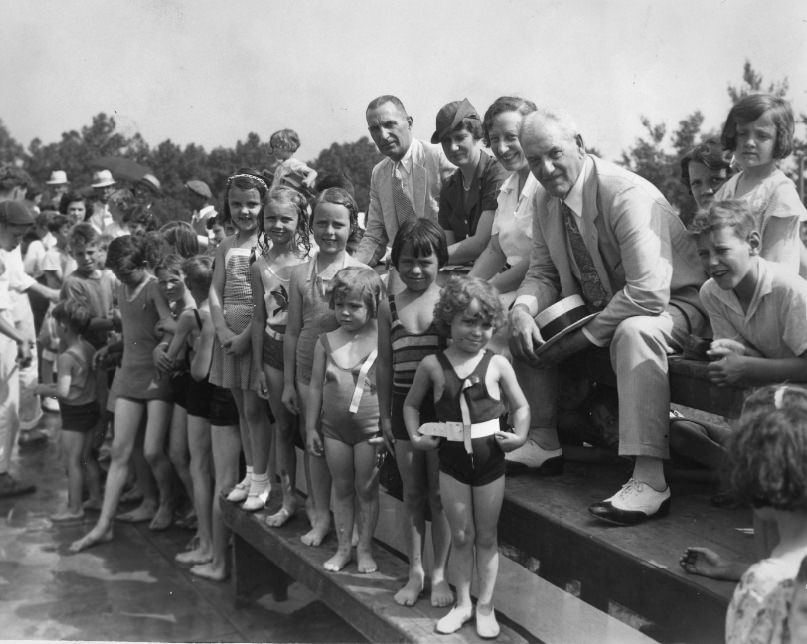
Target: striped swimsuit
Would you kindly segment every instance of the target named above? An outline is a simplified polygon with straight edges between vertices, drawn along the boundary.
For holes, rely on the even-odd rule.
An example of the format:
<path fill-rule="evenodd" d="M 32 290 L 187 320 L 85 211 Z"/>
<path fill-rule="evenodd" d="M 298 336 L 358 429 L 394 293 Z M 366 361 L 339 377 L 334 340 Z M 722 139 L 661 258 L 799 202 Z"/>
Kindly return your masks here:
<path fill-rule="evenodd" d="M 399 319 L 394 295 L 389 294 L 389 303 L 391 318 L 390 339 L 391 337 L 393 372 L 392 411 L 392 435 L 398 440 L 410 440 L 403 419 L 403 404 L 414 379 L 417 367 L 422 359 L 429 355 L 435 354 L 445 348 L 446 340 L 439 335 L 433 321 L 424 332 L 419 334 L 411 333 L 406 329 Z M 433 397 L 426 395 L 420 408 L 420 423 L 429 422 L 436 420 Z"/>

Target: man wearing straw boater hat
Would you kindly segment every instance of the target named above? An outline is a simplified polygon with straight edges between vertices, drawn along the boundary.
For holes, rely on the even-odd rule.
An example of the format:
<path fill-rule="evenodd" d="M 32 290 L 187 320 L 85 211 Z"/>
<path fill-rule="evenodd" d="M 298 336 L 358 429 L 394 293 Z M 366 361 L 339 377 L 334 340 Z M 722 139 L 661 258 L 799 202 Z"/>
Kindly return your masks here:
<path fill-rule="evenodd" d="M 557 391 L 557 364 L 570 356 L 591 347 L 609 347 L 611 362 L 616 375 L 619 404 L 619 455 L 636 457 L 632 477 L 618 492 L 588 509 L 595 517 L 619 525 L 633 525 L 653 516 L 666 515 L 671 495 L 663 471 L 663 460 L 669 457 L 668 437 L 669 415 L 668 353 L 680 350 L 682 341 L 689 333 L 702 334 L 707 320 L 697 296 L 705 277 L 694 243 L 670 205 L 656 188 L 638 175 L 586 153 L 581 135 L 568 117 L 542 109 L 524 118 L 520 140 L 531 170 L 546 191 L 537 197 L 531 263 L 511 313 L 511 346 L 519 379 L 530 400 L 533 420 L 528 443 L 507 456 L 513 465 L 558 473 L 563 463 L 556 427 Z M 541 313 L 563 298 L 555 319 L 542 319 Z M 578 306 L 566 304 L 570 295 L 579 295 Z"/>

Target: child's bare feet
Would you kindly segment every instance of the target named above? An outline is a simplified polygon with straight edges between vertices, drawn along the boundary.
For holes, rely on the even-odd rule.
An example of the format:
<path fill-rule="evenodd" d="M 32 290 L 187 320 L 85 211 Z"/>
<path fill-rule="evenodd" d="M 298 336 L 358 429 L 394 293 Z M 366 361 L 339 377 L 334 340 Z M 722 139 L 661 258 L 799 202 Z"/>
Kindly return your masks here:
<path fill-rule="evenodd" d="M 138 502 L 143 500 L 143 494 L 137 486 L 133 486 L 133 487 L 123 493 L 120 498 L 120 503 L 131 503 Z"/>
<path fill-rule="evenodd" d="M 311 530 L 299 538 L 304 545 L 315 547 L 320 546 L 330 530 L 330 520 L 318 520 L 314 522 Z"/>
<path fill-rule="evenodd" d="M 707 548 L 691 547 L 686 550 L 679 562 L 682 568 L 689 573 L 696 574 L 716 579 L 731 580 L 739 580 L 737 565 L 724 560 L 718 555 Z"/>
<path fill-rule="evenodd" d="M 357 548 L 357 567 L 359 573 L 367 574 L 375 572 L 378 570 L 377 564 L 373 557 L 371 550 L 364 551 L 360 548 Z"/>
<path fill-rule="evenodd" d="M 175 560 L 178 564 L 196 566 L 210 563 L 212 560 L 212 552 L 210 548 L 205 548 L 199 547 L 199 548 L 192 550 L 179 553 L 175 556 Z"/>
<path fill-rule="evenodd" d="M 116 520 L 129 523 L 137 523 L 149 521 L 154 517 L 157 509 L 155 504 L 151 502 L 145 502 L 136 508 L 128 512 L 120 514 L 115 517 Z"/>
<path fill-rule="evenodd" d="M 280 508 L 277 512 L 265 518 L 266 525 L 270 527 L 281 527 L 294 515 L 294 507 L 288 508 L 284 506 Z"/>
<path fill-rule="evenodd" d="M 77 512 L 65 507 L 56 513 L 53 514 L 49 517 L 52 522 L 65 522 L 81 520 L 84 516 L 84 512 L 82 508 Z"/>
<path fill-rule="evenodd" d="M 153 531 L 162 531 L 168 529 L 171 525 L 173 521 L 173 510 L 171 506 L 167 504 L 161 504 L 150 523 L 149 529 Z"/>
<path fill-rule="evenodd" d="M 431 592 L 430 601 L 432 606 L 437 607 L 444 607 L 452 605 L 454 601 L 454 596 L 452 591 L 445 579 L 441 577 L 439 579 L 433 576 L 431 583 Z"/>
<path fill-rule="evenodd" d="M 395 602 L 404 606 L 413 606 L 417 601 L 424 587 L 424 576 L 422 571 L 418 572 L 410 571 L 410 575 L 407 584 L 394 595 Z"/>
<path fill-rule="evenodd" d="M 332 557 L 323 564 L 324 569 L 334 572 L 337 572 L 344 568 L 351 560 L 352 556 L 352 548 L 345 551 L 341 550 L 337 550 L 333 557 Z"/>
<path fill-rule="evenodd" d="M 228 573 L 225 566 L 215 566 L 213 562 L 194 566 L 189 571 L 190 573 L 202 578 L 213 581 L 221 582 L 226 580 L 228 577 Z"/>
<path fill-rule="evenodd" d="M 98 544 L 106 543 L 112 541 L 114 537 L 114 533 L 112 525 L 105 529 L 97 524 L 89 533 L 82 538 L 72 543 L 69 549 L 71 552 L 76 553 Z"/>

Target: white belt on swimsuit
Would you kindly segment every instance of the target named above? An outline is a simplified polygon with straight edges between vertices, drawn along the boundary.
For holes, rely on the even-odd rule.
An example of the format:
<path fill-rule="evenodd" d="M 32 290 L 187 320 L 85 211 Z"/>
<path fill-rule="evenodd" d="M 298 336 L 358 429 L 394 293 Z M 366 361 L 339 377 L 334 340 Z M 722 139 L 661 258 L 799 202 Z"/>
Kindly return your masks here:
<path fill-rule="evenodd" d="M 365 385 L 369 371 L 376 359 L 378 353 L 377 349 L 373 349 L 361 367 L 357 379 L 357 383 L 350 403 L 349 412 L 355 414 L 358 412 Z"/>
<path fill-rule="evenodd" d="M 453 441 L 460 442 L 464 441 L 464 426 L 462 422 L 450 421 L 445 422 L 431 422 L 422 424 L 418 430 L 420 434 L 441 437 L 449 441 Z M 470 425 L 470 438 L 473 439 L 485 437 L 493 434 L 500 429 L 499 421 L 497 418 L 479 423 L 474 423 Z"/>
<path fill-rule="evenodd" d="M 284 334 L 278 332 L 273 329 L 266 327 L 264 330 L 265 335 L 270 338 L 277 341 L 284 341 Z"/>
<path fill-rule="evenodd" d="M 493 434 L 499 430 L 499 419 L 493 419 L 479 423 L 472 423 L 465 391 L 479 381 L 475 376 L 464 380 L 461 388 L 459 404 L 462 418 L 462 422 L 448 421 L 423 424 L 418 431 L 423 434 L 443 436 L 443 434 L 430 433 L 433 426 L 445 426 L 445 438 L 450 441 L 463 442 L 466 452 L 469 456 L 473 467 L 473 456 L 472 439 L 485 437 Z"/>

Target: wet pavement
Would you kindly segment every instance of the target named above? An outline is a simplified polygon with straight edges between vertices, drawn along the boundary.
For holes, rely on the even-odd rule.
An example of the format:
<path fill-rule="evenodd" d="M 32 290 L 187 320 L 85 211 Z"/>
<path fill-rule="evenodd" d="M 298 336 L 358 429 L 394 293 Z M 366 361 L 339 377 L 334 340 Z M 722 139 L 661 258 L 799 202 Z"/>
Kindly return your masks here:
<path fill-rule="evenodd" d="M 233 641 L 254 642 L 356 642 L 364 639 L 297 582 L 289 587 L 289 600 L 276 603 L 269 594 L 244 607 L 236 607 L 231 582 L 217 583 L 196 578 L 172 561 L 176 553 L 183 550 L 193 533 L 175 526 L 164 532 L 151 532 L 145 524 L 115 524 L 115 540 L 75 555 L 68 552 L 69 544 L 89 530 L 97 515 L 90 512 L 82 522 L 54 525 L 47 517 L 66 503 L 66 480 L 58 458 L 58 416 L 47 414 L 46 427 L 51 438 L 45 446 L 23 450 L 16 456 L 11 472 L 38 485 L 36 494 L 0 500 L 0 639 L 148 641 L 185 642 Z"/>

